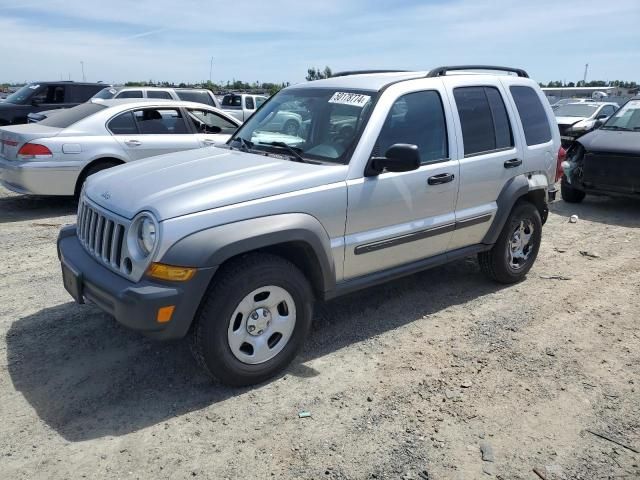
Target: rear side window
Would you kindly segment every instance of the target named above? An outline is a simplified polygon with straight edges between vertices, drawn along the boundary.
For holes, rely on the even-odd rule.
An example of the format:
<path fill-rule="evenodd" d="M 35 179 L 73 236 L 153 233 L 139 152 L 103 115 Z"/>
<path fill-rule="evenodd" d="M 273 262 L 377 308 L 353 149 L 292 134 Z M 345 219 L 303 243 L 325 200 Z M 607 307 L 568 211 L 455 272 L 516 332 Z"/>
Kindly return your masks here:
<path fill-rule="evenodd" d="M 208 105 L 216 107 L 211 97 L 207 92 L 197 91 L 182 91 L 178 90 L 176 92 L 179 98 L 184 101 L 189 101 Z"/>
<path fill-rule="evenodd" d="M 123 91 L 118 94 L 117 94 L 115 98 L 121 99 L 126 98 L 143 98 L 143 95 L 141 90 L 130 90 L 126 91 Z"/>
<path fill-rule="evenodd" d="M 38 124 L 57 128 L 66 128 L 83 119 L 98 112 L 106 107 L 103 105 L 91 103 L 85 103 L 75 107 L 58 111 L 38 123 Z"/>
<path fill-rule="evenodd" d="M 523 127 L 527 145 L 530 146 L 545 143 L 550 141 L 552 137 L 548 119 L 546 113 L 538 95 L 533 88 L 524 86 L 511 86 L 510 90 L 517 108 Z"/>
<path fill-rule="evenodd" d="M 245 97 L 245 101 L 246 109 L 251 110 L 255 109 L 255 105 L 254 102 L 253 97 Z"/>
<path fill-rule="evenodd" d="M 185 134 L 189 133 L 185 122 L 180 110 L 164 108 L 146 108 L 134 112 L 135 119 L 141 134 Z"/>
<path fill-rule="evenodd" d="M 109 123 L 107 127 L 113 134 L 118 135 L 136 135 L 138 132 L 133 116 L 131 112 L 125 112 L 112 119 Z"/>
<path fill-rule="evenodd" d="M 151 90 L 147 91 L 147 98 L 166 99 L 167 99 L 171 100 L 172 98 L 169 92 L 166 91 L 162 91 Z"/>
<path fill-rule="evenodd" d="M 454 89 L 454 96 L 457 106 L 462 128 L 465 156 L 474 155 L 513 147 L 513 135 L 507 112 L 502 97 L 497 89 L 493 87 L 462 87 Z"/>

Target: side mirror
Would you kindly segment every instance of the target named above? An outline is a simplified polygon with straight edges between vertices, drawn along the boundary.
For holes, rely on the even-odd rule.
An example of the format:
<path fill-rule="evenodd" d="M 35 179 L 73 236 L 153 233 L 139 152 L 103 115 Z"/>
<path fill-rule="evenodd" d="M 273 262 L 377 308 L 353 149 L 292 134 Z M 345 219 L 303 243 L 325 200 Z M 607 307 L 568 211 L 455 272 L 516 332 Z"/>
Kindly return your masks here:
<path fill-rule="evenodd" d="M 599 114 L 596 118 L 596 120 L 602 120 L 607 118 L 607 115 L 605 114 Z"/>
<path fill-rule="evenodd" d="M 205 133 L 214 134 L 218 134 L 222 132 L 222 128 L 218 126 L 213 126 L 205 125 L 204 127 Z"/>
<path fill-rule="evenodd" d="M 599 119 L 595 121 L 594 124 L 593 128 L 596 129 L 600 128 L 604 123 L 602 120 Z"/>
<path fill-rule="evenodd" d="M 415 170 L 420 167 L 421 161 L 418 146 L 410 144 L 394 144 L 386 151 L 384 157 L 372 157 L 369 161 L 365 170 L 365 176 L 376 176 L 380 174 L 384 171 L 393 172 L 403 172 Z"/>

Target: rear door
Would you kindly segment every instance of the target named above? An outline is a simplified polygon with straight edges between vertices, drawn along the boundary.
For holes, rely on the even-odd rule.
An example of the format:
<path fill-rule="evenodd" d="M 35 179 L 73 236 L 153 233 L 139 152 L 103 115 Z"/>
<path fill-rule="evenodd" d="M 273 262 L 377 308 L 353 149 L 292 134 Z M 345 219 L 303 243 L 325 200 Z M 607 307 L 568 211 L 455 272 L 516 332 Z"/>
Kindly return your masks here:
<path fill-rule="evenodd" d="M 494 82 L 480 83 L 471 76 L 449 76 L 445 82 L 453 108 L 459 149 L 462 153 L 460 164 L 460 184 L 455 213 L 456 228 L 449 246 L 450 250 L 480 243 L 490 226 L 497 209 L 496 201 L 502 189 L 509 179 L 520 174 L 523 170 L 523 158 L 521 154 L 521 142 L 513 123 L 514 114 L 505 99 L 507 95 L 499 81 Z"/>
<path fill-rule="evenodd" d="M 109 129 L 123 147 L 131 159 L 135 160 L 157 155 L 198 148 L 200 144 L 186 122 L 181 109 L 176 107 L 149 107 L 134 110 L 133 112 L 126 112 L 111 120 L 108 125 Z M 137 133 L 133 134 L 134 128 Z"/>

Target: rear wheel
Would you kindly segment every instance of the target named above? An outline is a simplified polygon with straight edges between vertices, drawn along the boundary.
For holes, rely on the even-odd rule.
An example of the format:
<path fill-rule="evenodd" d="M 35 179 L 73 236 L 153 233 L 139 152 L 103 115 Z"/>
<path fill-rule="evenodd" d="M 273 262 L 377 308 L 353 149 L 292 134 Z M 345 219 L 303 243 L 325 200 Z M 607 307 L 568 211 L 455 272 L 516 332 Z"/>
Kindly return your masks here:
<path fill-rule="evenodd" d="M 204 299 L 192 330 L 192 351 L 198 363 L 209 373 L 227 385 L 238 386 L 252 385 L 266 380 L 284 369 L 294 358 L 302 345 L 311 325 L 313 296 L 309 282 L 295 265 L 278 256 L 257 253 L 247 255 L 225 266 L 216 276 Z"/>
<path fill-rule="evenodd" d="M 105 160 L 103 161 L 99 161 L 91 165 L 82 172 L 77 182 L 75 191 L 74 195 L 76 199 L 78 199 L 84 183 L 89 176 L 103 170 L 114 167 L 123 163 L 113 160 Z"/>
<path fill-rule="evenodd" d="M 583 201 L 586 195 L 584 191 L 575 188 L 566 181 L 566 178 L 563 177 L 561 184 L 561 194 L 562 198 L 565 202 L 572 203 L 579 203 Z"/>
<path fill-rule="evenodd" d="M 501 283 L 509 284 L 518 282 L 524 278 L 533 265 L 537 256 L 541 241 L 542 224 L 540 214 L 534 205 L 525 201 L 516 203 L 496 243 L 490 251 L 480 253 L 478 257 L 481 270 L 492 279 Z"/>

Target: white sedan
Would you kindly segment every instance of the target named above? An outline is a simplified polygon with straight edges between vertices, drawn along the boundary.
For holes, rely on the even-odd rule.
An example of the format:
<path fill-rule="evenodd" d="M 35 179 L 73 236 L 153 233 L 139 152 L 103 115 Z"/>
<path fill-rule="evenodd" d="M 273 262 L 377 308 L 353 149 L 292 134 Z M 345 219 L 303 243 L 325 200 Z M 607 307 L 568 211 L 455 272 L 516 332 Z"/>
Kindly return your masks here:
<path fill-rule="evenodd" d="M 78 195 L 84 181 L 90 174 L 127 162 L 168 153 L 211 146 L 225 143 L 242 122 L 216 108 L 197 103 L 165 100 L 147 101 L 108 100 L 99 102 L 91 101 L 55 114 L 37 123 L 0 127 L 0 183 L 8 189 L 19 193 L 39 195 Z"/>

